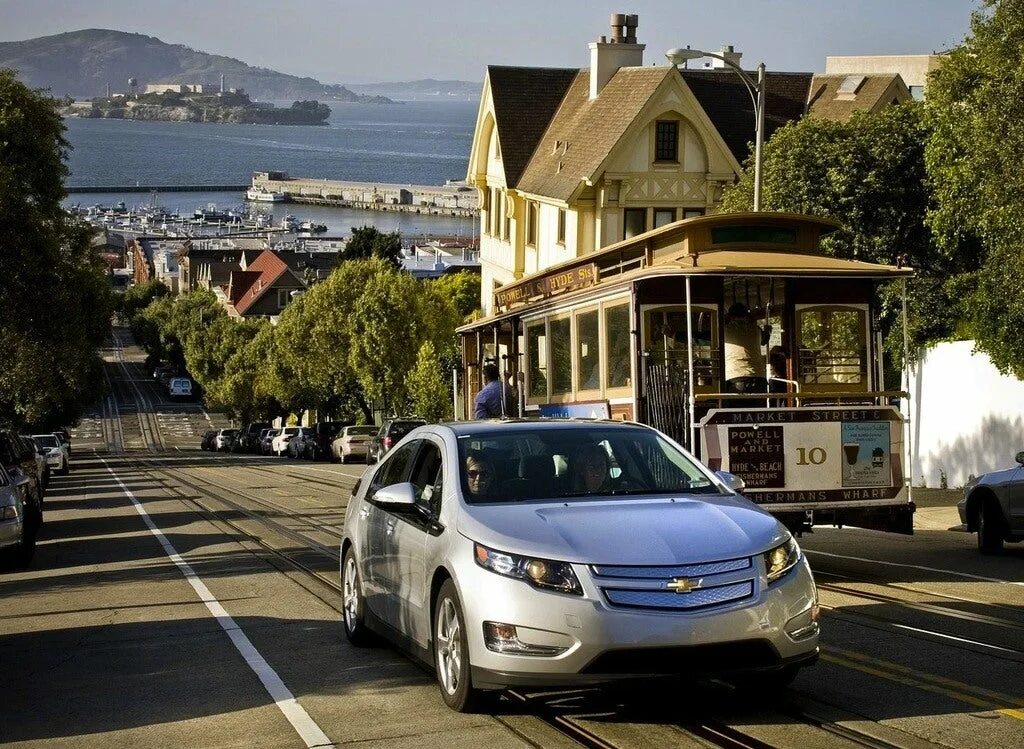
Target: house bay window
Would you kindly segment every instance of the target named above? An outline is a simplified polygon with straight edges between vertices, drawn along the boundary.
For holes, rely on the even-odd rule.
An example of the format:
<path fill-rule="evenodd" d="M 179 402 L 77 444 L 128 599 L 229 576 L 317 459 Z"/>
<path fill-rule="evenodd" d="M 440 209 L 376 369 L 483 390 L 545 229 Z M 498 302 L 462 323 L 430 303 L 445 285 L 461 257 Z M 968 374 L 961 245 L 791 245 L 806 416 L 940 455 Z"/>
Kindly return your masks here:
<path fill-rule="evenodd" d="M 676 219 L 676 211 L 673 207 L 668 209 L 655 209 L 654 214 L 654 228 L 659 228 L 668 224 L 673 223 Z"/>

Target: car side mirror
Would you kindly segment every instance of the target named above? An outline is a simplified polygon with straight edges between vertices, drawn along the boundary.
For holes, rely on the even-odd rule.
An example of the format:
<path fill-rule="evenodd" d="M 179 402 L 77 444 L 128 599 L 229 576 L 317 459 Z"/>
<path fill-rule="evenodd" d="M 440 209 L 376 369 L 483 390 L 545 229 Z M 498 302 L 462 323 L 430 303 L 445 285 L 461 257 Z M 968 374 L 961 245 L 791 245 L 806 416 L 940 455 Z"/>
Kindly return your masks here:
<path fill-rule="evenodd" d="M 416 501 L 416 488 L 411 482 L 403 482 L 382 487 L 373 495 L 373 501 L 387 509 L 401 510 L 413 507 Z"/>
<path fill-rule="evenodd" d="M 745 488 L 745 482 L 740 477 L 728 472 L 719 470 L 714 473 L 728 488 L 737 493 L 742 493 Z"/>
<path fill-rule="evenodd" d="M 1015 461 L 1019 464 L 1024 465 L 1024 451 L 1022 451 L 1017 453 L 1015 457 Z"/>

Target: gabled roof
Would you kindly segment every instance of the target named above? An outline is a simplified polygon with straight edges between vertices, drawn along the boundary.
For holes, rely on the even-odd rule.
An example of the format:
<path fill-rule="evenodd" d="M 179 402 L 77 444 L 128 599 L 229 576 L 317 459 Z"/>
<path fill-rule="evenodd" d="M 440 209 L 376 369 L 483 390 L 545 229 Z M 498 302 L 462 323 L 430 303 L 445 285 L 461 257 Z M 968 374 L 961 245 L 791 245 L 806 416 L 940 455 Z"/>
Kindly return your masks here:
<path fill-rule="evenodd" d="M 669 67 L 621 67 L 605 85 L 596 99 L 589 99 L 589 70 L 579 71 L 565 95 L 561 104 L 539 142 L 516 188 L 523 192 L 567 200 L 579 186 L 581 180 L 592 177 L 670 71 Z"/>
<path fill-rule="evenodd" d="M 254 304 L 265 295 L 270 288 L 285 274 L 289 274 L 296 283 L 301 285 L 301 281 L 289 270 L 288 265 L 269 250 L 265 250 L 242 271 L 234 271 L 231 276 L 229 297 L 238 314 L 243 315 Z M 238 289 L 245 285 L 244 290 L 239 294 Z"/>
<path fill-rule="evenodd" d="M 682 69 L 678 71 L 738 161 L 742 164 L 751 153 L 750 145 L 755 139 L 755 123 L 753 103 L 748 91 L 737 74 L 729 69 L 698 70 Z M 800 119 L 805 113 L 812 73 L 793 73 L 767 72 L 765 88 L 765 120 L 764 141 L 768 141 L 775 130 L 792 121 Z M 750 77 L 756 81 L 757 71 L 748 71 Z"/>
<path fill-rule="evenodd" d="M 246 293 L 250 291 L 254 286 L 260 277 L 260 273 L 255 271 L 233 270 L 229 277 L 227 293 L 229 299 L 233 305 L 238 306 L 244 298 Z"/>
<path fill-rule="evenodd" d="M 870 75 L 815 75 L 811 84 L 808 107 L 808 116 L 837 121 L 847 121 L 855 111 L 873 112 L 894 103 L 901 103 L 912 100 L 912 95 L 900 75 L 896 74 Z"/>
<path fill-rule="evenodd" d="M 517 184 L 543 134 L 573 80 L 581 73 L 577 68 L 544 68 L 497 66 L 488 66 L 487 71 L 491 92 L 506 183 L 510 188 Z"/>

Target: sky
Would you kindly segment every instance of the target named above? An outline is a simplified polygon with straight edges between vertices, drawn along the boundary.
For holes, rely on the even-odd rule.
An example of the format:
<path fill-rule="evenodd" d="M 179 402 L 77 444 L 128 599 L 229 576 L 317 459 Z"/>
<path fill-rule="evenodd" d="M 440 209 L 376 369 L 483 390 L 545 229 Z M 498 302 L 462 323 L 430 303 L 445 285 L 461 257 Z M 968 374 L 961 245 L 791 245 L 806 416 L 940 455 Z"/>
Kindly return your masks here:
<path fill-rule="evenodd" d="M 632 0 L 628 3 L 603 0 L 523 0 L 517 2 L 398 0 L 104 0 L 0 0 L 0 41 L 18 40 L 87 28 L 108 28 L 142 33 L 290 74 L 310 75 L 328 83 L 362 83 L 430 78 L 480 81 L 487 64 L 568 67 L 589 65 L 588 43 L 609 32 L 609 16 L 613 11 L 639 14 L 638 42 L 646 44 L 645 63 L 663 64 L 666 49 L 685 45 L 713 51 L 728 43 L 743 53 L 743 64 L 752 68 L 762 60 L 770 70 L 822 72 L 827 55 L 925 54 L 953 47 L 966 36 L 975 0 Z"/>

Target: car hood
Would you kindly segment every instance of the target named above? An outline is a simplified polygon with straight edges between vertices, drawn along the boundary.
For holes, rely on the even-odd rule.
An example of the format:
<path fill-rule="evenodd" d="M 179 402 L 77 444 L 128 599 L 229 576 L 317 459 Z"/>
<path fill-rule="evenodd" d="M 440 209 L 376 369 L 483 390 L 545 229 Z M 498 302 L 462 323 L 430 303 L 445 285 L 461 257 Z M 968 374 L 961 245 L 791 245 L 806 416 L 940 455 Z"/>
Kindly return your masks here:
<path fill-rule="evenodd" d="M 613 500 L 491 505 L 465 505 L 461 508 L 458 529 L 464 536 L 498 550 L 578 563 L 617 565 L 667 565 L 693 563 L 747 556 L 765 551 L 785 539 L 788 533 L 776 519 L 746 499 L 737 496 L 705 497 L 680 496 Z"/>

